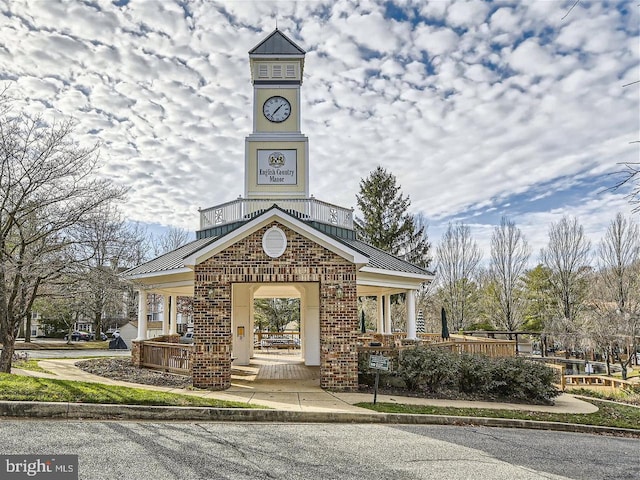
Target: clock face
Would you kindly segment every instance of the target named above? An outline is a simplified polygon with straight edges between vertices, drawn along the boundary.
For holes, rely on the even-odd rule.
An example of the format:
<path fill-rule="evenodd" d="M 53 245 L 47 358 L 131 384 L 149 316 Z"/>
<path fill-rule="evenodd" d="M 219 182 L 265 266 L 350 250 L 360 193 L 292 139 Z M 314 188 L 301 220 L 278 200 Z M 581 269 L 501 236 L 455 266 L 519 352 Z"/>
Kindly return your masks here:
<path fill-rule="evenodd" d="M 273 96 L 266 100 L 263 106 L 263 114 L 269 121 L 277 123 L 285 121 L 291 115 L 291 106 L 288 100 L 280 96 Z"/>

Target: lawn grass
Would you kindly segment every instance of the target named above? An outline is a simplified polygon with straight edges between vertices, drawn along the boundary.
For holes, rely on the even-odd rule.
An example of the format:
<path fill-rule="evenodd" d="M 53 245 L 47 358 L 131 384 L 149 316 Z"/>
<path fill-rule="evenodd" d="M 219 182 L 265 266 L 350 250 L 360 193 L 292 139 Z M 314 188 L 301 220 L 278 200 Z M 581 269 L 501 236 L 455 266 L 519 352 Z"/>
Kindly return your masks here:
<path fill-rule="evenodd" d="M 12 368 L 47 373 L 53 373 L 43 368 L 39 364 L 39 360 L 35 360 L 31 359 L 32 360 L 14 360 L 12 363 Z"/>
<path fill-rule="evenodd" d="M 109 385 L 98 383 L 50 379 L 23 376 L 11 374 L 0 373 L 0 400 L 11 401 L 30 401 L 113 404 L 171 406 L 192 406 L 226 408 L 263 408 L 239 402 L 232 402 L 194 396 L 175 394 L 135 388 Z"/>
<path fill-rule="evenodd" d="M 565 390 L 569 393 L 593 398 L 598 399 L 602 399 L 614 401 L 625 404 L 640 406 L 640 385 L 639 387 L 637 392 L 624 389 L 616 389 L 596 390 L 592 388 L 572 388 Z"/>
<path fill-rule="evenodd" d="M 544 421 L 591 425 L 636 429 L 640 431 L 640 408 L 592 400 L 588 401 L 599 408 L 598 412 L 587 414 L 569 414 L 511 410 L 462 408 L 427 406 L 384 403 L 378 403 L 374 405 L 370 403 L 358 403 L 357 406 L 380 412 L 389 413 L 415 414 L 500 418 L 510 419 Z"/>

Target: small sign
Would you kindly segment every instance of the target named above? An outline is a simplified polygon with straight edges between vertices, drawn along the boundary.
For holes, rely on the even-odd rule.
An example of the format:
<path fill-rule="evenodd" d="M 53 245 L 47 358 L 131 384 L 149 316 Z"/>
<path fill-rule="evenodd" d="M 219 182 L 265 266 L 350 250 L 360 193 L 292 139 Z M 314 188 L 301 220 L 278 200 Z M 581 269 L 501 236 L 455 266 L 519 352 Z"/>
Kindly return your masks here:
<path fill-rule="evenodd" d="M 373 369 L 383 370 L 388 371 L 390 368 L 390 362 L 389 358 L 385 357 L 382 355 L 371 355 L 370 358 L 369 367 Z"/>
<path fill-rule="evenodd" d="M 13 479 L 17 480 L 22 479 L 78 480 L 78 455 L 0 455 L 0 478 L 8 480 Z"/>
<path fill-rule="evenodd" d="M 269 150 L 257 150 L 257 161 L 258 159 L 257 185 L 297 185 L 297 150 L 291 149 L 289 150 L 281 150 L 277 151 Z"/>

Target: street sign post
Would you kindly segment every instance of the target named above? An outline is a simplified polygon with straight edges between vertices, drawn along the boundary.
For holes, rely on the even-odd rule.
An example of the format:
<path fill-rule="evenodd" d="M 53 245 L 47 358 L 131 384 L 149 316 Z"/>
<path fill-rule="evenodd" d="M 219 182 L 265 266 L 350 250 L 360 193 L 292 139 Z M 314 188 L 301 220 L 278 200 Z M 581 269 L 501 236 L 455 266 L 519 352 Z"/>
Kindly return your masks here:
<path fill-rule="evenodd" d="M 369 367 L 376 370 L 376 375 L 375 379 L 373 404 L 375 405 L 377 401 L 377 396 L 379 381 L 380 370 L 388 371 L 390 368 L 390 359 L 382 355 L 370 355 Z"/>

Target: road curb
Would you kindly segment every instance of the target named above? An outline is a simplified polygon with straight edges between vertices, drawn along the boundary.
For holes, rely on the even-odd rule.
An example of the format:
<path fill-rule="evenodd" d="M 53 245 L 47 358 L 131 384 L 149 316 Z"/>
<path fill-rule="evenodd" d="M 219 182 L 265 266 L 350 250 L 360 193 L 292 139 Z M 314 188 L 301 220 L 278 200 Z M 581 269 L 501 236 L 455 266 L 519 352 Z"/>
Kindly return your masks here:
<path fill-rule="evenodd" d="M 337 412 L 290 411 L 263 409 L 192 407 L 121 405 L 51 402 L 20 402 L 0 401 L 0 417 L 4 419 L 15 418 L 66 420 L 176 421 L 245 422 L 300 423 L 364 423 L 430 425 L 469 425 L 514 428 L 521 428 L 570 432 L 640 436 L 640 429 L 632 429 L 567 423 L 482 417 L 409 414 Z"/>

